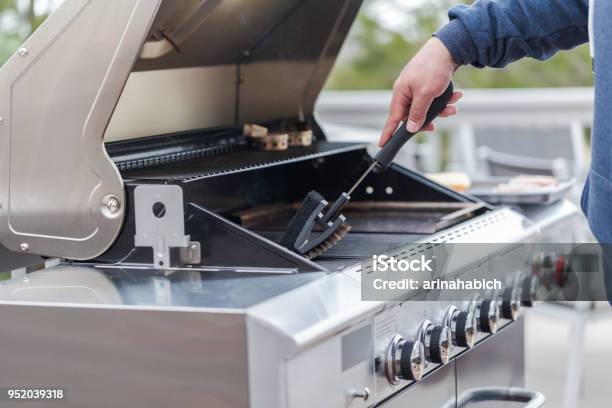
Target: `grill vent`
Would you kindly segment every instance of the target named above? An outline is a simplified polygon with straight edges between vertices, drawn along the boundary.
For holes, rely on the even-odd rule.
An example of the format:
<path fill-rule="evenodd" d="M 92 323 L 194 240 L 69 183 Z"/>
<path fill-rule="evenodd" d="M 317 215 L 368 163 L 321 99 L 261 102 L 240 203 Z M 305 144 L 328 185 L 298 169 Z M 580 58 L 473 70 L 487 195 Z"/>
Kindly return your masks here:
<path fill-rule="evenodd" d="M 421 254 L 428 250 L 432 249 L 444 243 L 451 243 L 461 237 L 466 236 L 480 230 L 486 229 L 496 224 L 504 221 L 507 217 L 506 212 L 493 212 L 493 213 L 481 216 L 473 221 L 469 222 L 464 225 L 454 228 L 441 234 L 435 236 L 427 242 L 416 244 L 412 244 L 394 251 L 389 252 L 388 255 L 393 257 L 399 260 L 412 258 L 417 255 Z M 368 262 L 361 263 L 361 269 L 366 273 L 372 273 L 372 265 Z"/>

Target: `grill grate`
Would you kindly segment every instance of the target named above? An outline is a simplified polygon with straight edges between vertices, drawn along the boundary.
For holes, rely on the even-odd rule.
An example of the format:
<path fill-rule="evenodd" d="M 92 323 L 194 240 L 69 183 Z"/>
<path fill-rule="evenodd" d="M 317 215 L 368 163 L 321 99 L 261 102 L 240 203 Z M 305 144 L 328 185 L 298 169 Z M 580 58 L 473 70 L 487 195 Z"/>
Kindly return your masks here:
<path fill-rule="evenodd" d="M 158 161 L 158 165 L 131 169 L 126 168 L 122 173 L 124 178 L 137 179 L 170 180 L 188 182 L 211 176 L 241 171 L 311 159 L 354 150 L 363 149 L 366 145 L 350 143 L 333 143 L 321 141 L 311 146 L 291 148 L 285 151 L 274 151 L 276 152 L 253 150 L 244 145 L 223 154 L 210 153 L 210 155 L 202 154 L 201 156 L 167 162 Z"/>
<path fill-rule="evenodd" d="M 395 234 L 373 233 L 358 233 L 350 232 L 347 236 L 333 247 L 316 258 L 316 262 L 323 260 L 337 260 L 344 259 L 363 260 L 375 254 L 383 254 L 397 249 L 403 246 L 424 238 L 424 236 L 419 234 Z M 273 241 L 278 242 L 284 233 L 283 231 L 255 231 L 259 234 Z"/>
<path fill-rule="evenodd" d="M 136 158 L 131 158 L 116 162 L 119 171 L 125 173 L 134 170 L 140 170 L 162 165 L 167 165 L 183 161 L 224 154 L 233 151 L 244 148 L 244 144 L 236 144 L 233 145 L 209 146 L 197 148 L 187 151 L 174 152 L 156 155 L 150 157 Z"/>

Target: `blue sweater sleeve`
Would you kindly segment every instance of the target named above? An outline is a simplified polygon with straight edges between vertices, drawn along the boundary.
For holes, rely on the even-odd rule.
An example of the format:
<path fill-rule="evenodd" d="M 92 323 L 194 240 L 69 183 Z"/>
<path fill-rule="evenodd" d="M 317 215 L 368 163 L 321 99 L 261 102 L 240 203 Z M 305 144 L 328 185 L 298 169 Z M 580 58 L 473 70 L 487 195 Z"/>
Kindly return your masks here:
<path fill-rule="evenodd" d="M 541 60 L 549 58 L 560 50 L 569 49 L 588 41 L 588 0 L 477 0 L 471 6 L 459 5 L 452 8 L 449 12 L 450 22 L 434 34 L 446 45 L 457 64 L 471 64 L 478 67 L 502 67 L 513 61 L 527 56 Z"/>

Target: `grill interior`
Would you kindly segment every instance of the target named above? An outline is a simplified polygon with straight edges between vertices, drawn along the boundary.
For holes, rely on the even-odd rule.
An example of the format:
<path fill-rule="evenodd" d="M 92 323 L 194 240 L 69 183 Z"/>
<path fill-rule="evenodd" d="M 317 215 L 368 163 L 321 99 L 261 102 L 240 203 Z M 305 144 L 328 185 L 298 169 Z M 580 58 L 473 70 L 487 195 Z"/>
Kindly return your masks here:
<path fill-rule="evenodd" d="M 374 233 L 363 233 L 350 231 L 348 235 L 335 246 L 314 260 L 315 262 L 329 270 L 336 270 L 343 269 L 371 257 L 373 255 L 387 253 L 424 238 L 425 236 L 421 234 L 396 234 Z M 280 241 L 283 231 L 276 231 L 262 230 L 257 232 L 266 238 L 276 242 Z"/>
<path fill-rule="evenodd" d="M 422 203 L 361 201 L 349 203 L 342 212 L 351 226 L 351 231 L 346 237 L 330 250 L 319 256 L 316 261 L 329 269 L 341 268 L 368 258 L 375 254 L 387 253 L 458 223 L 470 217 L 481 208 L 479 204 L 467 203 Z M 233 214 L 231 219 L 243 226 L 275 242 L 280 241 L 300 203 L 267 205 Z"/>
<path fill-rule="evenodd" d="M 252 149 L 240 134 L 241 129 L 220 130 L 158 137 L 151 140 L 113 144 L 107 147 L 129 186 L 152 182 L 177 184 L 182 187 L 184 201 L 203 208 L 228 223 L 227 228 L 217 222 L 212 236 L 212 223 L 207 227 L 186 219 L 186 225 L 197 230 L 185 231 L 203 242 L 203 266 L 218 265 L 225 268 L 235 265 L 243 266 L 261 257 L 256 246 L 252 247 L 245 241 L 235 240 L 230 224 L 249 232 L 248 241 L 261 240 L 264 248 L 268 240 L 279 243 L 300 202 L 310 190 L 315 190 L 331 203 L 356 180 L 370 164 L 371 160 L 363 144 L 329 142 L 316 130 L 313 146 L 293 147 L 283 151 L 264 151 Z M 313 261 L 328 270 L 343 268 L 357 263 L 376 254 L 391 252 L 484 212 L 486 208 L 464 196 L 441 187 L 413 172 L 397 166 L 393 166 L 385 172 L 370 174 L 352 195 L 352 200 L 343 212 L 352 228 L 348 235 L 334 247 Z M 128 223 L 124 232 L 126 242 L 133 242 L 133 227 Z M 241 259 L 231 255 L 233 242 L 241 246 Z M 147 259 L 142 251 L 136 251 L 130 259 Z M 110 251 L 115 259 L 119 259 L 126 250 Z"/>

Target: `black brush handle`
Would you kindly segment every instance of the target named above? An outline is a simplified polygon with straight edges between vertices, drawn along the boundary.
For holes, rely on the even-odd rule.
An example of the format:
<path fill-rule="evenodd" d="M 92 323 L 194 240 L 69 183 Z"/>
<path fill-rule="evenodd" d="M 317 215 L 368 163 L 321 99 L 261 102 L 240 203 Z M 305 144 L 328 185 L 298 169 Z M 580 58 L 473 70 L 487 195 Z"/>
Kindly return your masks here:
<path fill-rule="evenodd" d="M 330 221 L 335 220 L 336 217 L 348 202 L 350 200 L 350 196 L 347 193 L 343 192 L 333 204 L 323 217 L 321 221 L 324 223 L 328 223 Z"/>
<path fill-rule="evenodd" d="M 379 165 L 380 168 L 385 169 L 390 165 L 404 144 L 412 138 L 417 133 L 411 133 L 406 129 L 406 125 L 403 121 L 399 127 L 382 149 L 377 153 L 374 159 Z M 427 113 L 423 128 L 432 122 L 444 109 L 447 105 L 454 91 L 453 81 L 451 81 L 448 87 L 443 94 L 433 100 L 431 105 Z"/>

